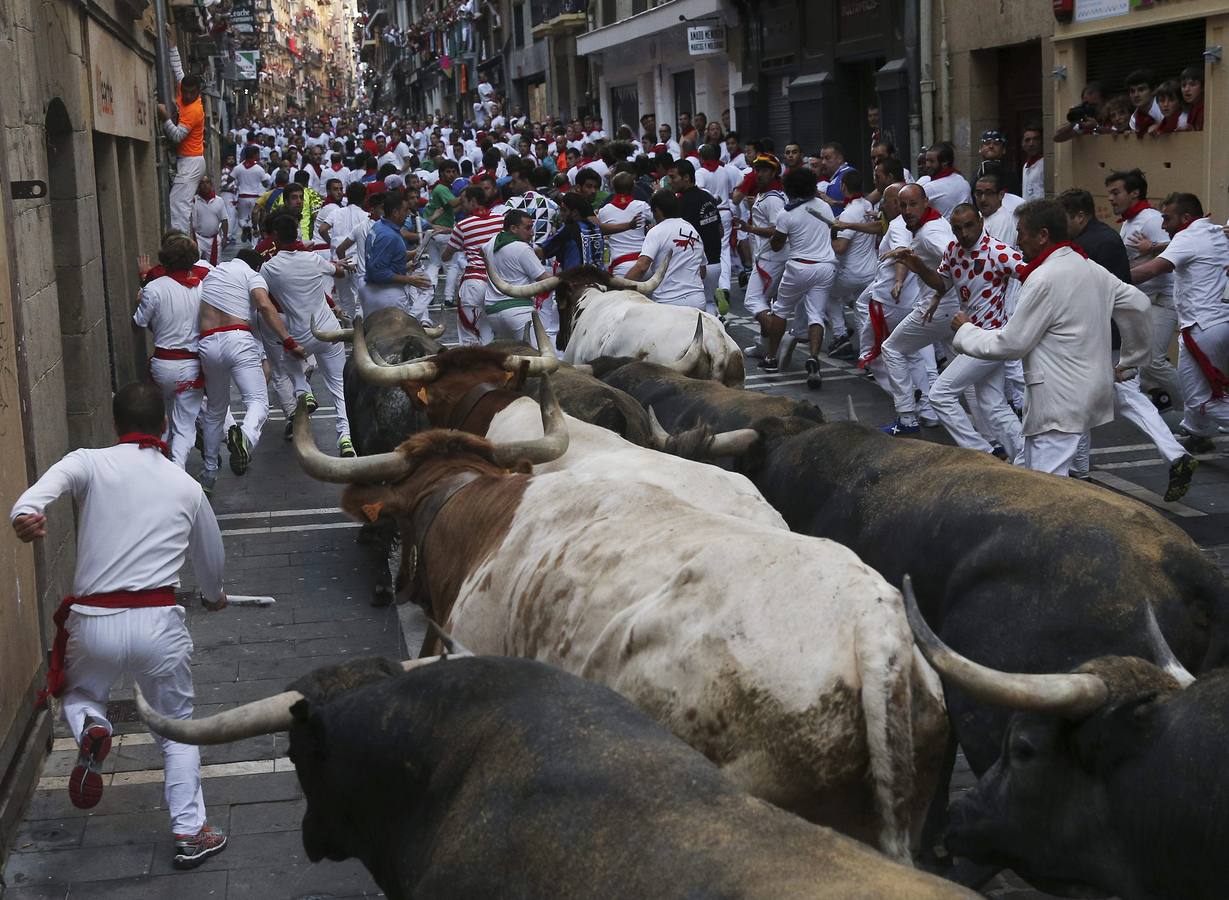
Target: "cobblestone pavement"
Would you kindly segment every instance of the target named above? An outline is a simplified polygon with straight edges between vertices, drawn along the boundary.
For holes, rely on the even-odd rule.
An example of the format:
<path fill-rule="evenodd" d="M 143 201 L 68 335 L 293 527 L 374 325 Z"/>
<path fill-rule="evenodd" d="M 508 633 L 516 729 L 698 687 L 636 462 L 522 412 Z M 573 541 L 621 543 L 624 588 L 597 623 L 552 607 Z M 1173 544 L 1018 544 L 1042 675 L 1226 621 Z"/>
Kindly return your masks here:
<path fill-rule="evenodd" d="M 2 874 L 6 900 L 89 897 L 93 900 L 156 898 L 366 898 L 379 894 L 366 871 L 356 862 L 309 864 L 298 831 L 304 803 L 281 735 L 203 749 L 204 792 L 210 821 L 231 833 L 228 850 L 191 873 L 174 873 L 158 751 L 132 714 L 128 685 L 115 692 L 113 711 L 121 735 L 107 762 L 108 783 L 100 806 L 88 811 L 72 808 L 62 786 L 75 757 L 72 741 L 61 725 L 40 783 Z M 398 658 L 416 651 L 422 633 L 416 611 L 404 609 L 404 634 L 395 609 L 370 607 L 366 562 L 355 545 L 356 527 L 337 510 L 338 488 L 314 482 L 301 473 L 283 436 L 284 418 L 277 412 L 270 419 L 250 472 L 240 481 L 223 468 L 215 500 L 228 554 L 227 590 L 233 593 L 274 595 L 277 604 L 264 608 L 236 608 L 212 615 L 189 603 L 189 622 L 196 645 L 194 668 L 199 716 L 285 689 L 290 680 L 318 666 L 370 654 Z M 1229 564 L 1229 465 L 1221 447 L 1204 461 L 1183 504 L 1167 505 L 1158 500 L 1167 474 L 1155 451 L 1126 425 L 1112 424 L 1095 432 L 1095 478 L 1105 487 L 1124 490 L 1164 510 L 1224 564 Z M 799 354 L 791 368 L 767 377 L 750 368 L 749 389 L 802 397 L 817 403 L 831 419 L 844 419 L 849 398 L 863 423 L 882 423 L 892 418 L 887 396 L 847 363 L 824 361 L 824 389 L 811 393 L 805 387 Z M 987 895 L 1015 900 L 1048 896 L 1026 888 L 1007 872 L 986 889 Z M 334 421 L 328 394 L 316 387 L 322 405 L 312 425 L 321 447 L 332 445 Z M 744 345 L 752 343 L 748 319 L 734 315 L 730 329 Z M 967 790 L 974 781 L 966 766 L 959 768 L 952 792 Z M 935 428 L 924 435 L 927 440 L 946 440 Z"/>

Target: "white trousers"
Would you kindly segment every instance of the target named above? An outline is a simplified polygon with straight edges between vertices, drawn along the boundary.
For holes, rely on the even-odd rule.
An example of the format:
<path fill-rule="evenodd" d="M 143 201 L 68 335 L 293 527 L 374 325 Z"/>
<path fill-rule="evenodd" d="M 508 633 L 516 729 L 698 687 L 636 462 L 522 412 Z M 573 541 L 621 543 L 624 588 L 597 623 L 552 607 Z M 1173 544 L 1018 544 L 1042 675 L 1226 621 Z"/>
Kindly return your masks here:
<path fill-rule="evenodd" d="M 237 224 L 240 229 L 248 228 L 252 228 L 252 215 L 258 196 L 247 197 L 239 196 L 236 201 L 236 214 Z"/>
<path fill-rule="evenodd" d="M 206 170 L 204 156 L 197 157 L 177 157 L 176 173 L 169 194 L 169 214 L 171 228 L 190 233 L 191 204 Z"/>
<path fill-rule="evenodd" d="M 1023 463 L 1025 467 L 1033 470 L 1066 477 L 1071 469 L 1078 447 L 1081 435 L 1057 431 L 1046 431 L 1024 437 Z"/>
<path fill-rule="evenodd" d="M 268 394 L 262 367 L 262 348 L 252 332 L 237 330 L 212 334 L 200 339 L 199 349 L 205 380 L 206 401 L 203 416 L 203 452 L 205 470 L 217 470 L 229 403 L 231 381 L 238 387 L 246 409 L 240 426 L 253 451 L 258 443 L 269 412 Z"/>
<path fill-rule="evenodd" d="M 930 409 L 929 392 L 938 374 L 933 348 L 928 345 L 906 356 L 911 390 L 921 391 L 922 403 L 918 412 L 930 418 L 934 412 Z M 856 301 L 855 309 L 859 332 L 859 352 L 863 358 L 875 346 L 875 335 L 869 312 L 869 305 L 873 298 L 869 286 Z M 890 381 L 885 360 L 881 352 L 864 367 L 873 374 L 878 385 L 891 396 Z M 885 321 L 889 335 L 910 312 L 911 308 L 892 303 L 882 303 Z"/>
<path fill-rule="evenodd" d="M 340 277 L 335 277 L 333 295 L 338 306 L 348 318 L 353 319 L 356 313 L 358 300 L 357 277 L 352 272 Z"/>
<path fill-rule="evenodd" d="M 486 280 L 471 278 L 462 281 L 458 302 L 458 339 L 462 347 L 489 343 L 492 339 L 490 326 L 487 322 L 485 308 Z"/>
<path fill-rule="evenodd" d="M 835 264 L 826 262 L 806 263 L 791 259 L 786 263 L 772 308 L 773 313 L 780 318 L 794 317 L 796 334 L 801 323 L 820 325 L 825 321 L 828 298 L 835 280 Z M 802 315 L 794 314 L 801 302 L 803 309 Z"/>
<path fill-rule="evenodd" d="M 237 211 L 236 204 L 237 198 L 235 194 L 227 192 L 219 192 L 219 196 L 222 198 L 226 214 L 226 220 L 228 224 L 228 234 L 232 240 L 237 236 Z"/>
<path fill-rule="evenodd" d="M 1217 435 L 1217 425 L 1229 427 L 1229 396 L 1218 399 L 1213 398 L 1210 384 L 1180 337 L 1178 370 L 1185 409 L 1182 424 L 1193 434 L 1208 437 Z M 1207 327 L 1192 326 L 1191 335 L 1198 347 L 1214 366 L 1223 373 L 1229 374 L 1229 321 Z"/>
<path fill-rule="evenodd" d="M 909 374 L 910 370 L 908 356 L 937 343 L 949 348 L 952 335 L 949 322 L 959 308 L 957 303 L 943 303 L 938 308 L 932 320 L 927 323 L 922 321 L 923 311 L 915 308 L 896 326 L 881 348 L 896 411 L 904 424 L 916 424 L 917 404 L 914 398 L 914 389 Z"/>
<path fill-rule="evenodd" d="M 992 446 L 976 429 L 960 403 L 960 397 L 969 388 L 973 389 L 975 401 L 986 424 L 1013 461 L 1020 454 L 1023 442 L 1021 425 L 1004 396 L 1004 367 L 1001 361 L 980 359 L 962 354 L 951 360 L 930 389 L 929 398 L 934 411 L 958 446 L 990 453 Z"/>
<path fill-rule="evenodd" d="M 409 304 L 406 285 L 397 283 L 385 284 L 375 284 L 365 283 L 362 290 L 360 303 L 363 316 L 368 317 L 382 309 L 394 307 L 409 312 Z"/>
<path fill-rule="evenodd" d="M 152 358 L 149 365 L 150 376 L 162 391 L 169 427 L 164 439 L 170 444 L 172 461 L 181 468 L 185 468 L 188 456 L 195 444 L 196 421 L 203 399 L 203 389 L 199 385 L 201 378 L 201 365 L 198 359 L 170 360 Z"/>
<path fill-rule="evenodd" d="M 526 326 L 531 324 L 534 306 L 531 300 L 527 305 L 512 307 L 496 312 L 484 311 L 484 321 L 490 334 L 490 340 L 522 340 L 525 334 Z M 536 336 L 530 328 L 529 342 L 536 347 Z"/>
<path fill-rule="evenodd" d="M 1178 442 L 1151 400 L 1141 393 L 1139 376 L 1132 379 L 1114 384 L 1114 416 L 1124 418 L 1133 424 L 1151 440 L 1167 463 L 1172 464 L 1187 453 Z M 1091 432 L 1086 432 L 1081 438 L 1072 466 L 1072 471 L 1082 476 L 1089 473 L 1091 465 Z"/>
<path fill-rule="evenodd" d="M 198 249 L 202 258 L 212 265 L 217 265 L 221 261 L 221 231 L 212 236 L 207 236 L 197 233 L 196 238 Z"/>
<path fill-rule="evenodd" d="M 153 710 L 174 719 L 192 718 L 194 695 L 190 664 L 194 644 L 184 623 L 185 610 L 178 606 L 127 610 L 106 616 L 71 614 L 66 624 L 68 636 L 65 689 L 61 699 L 65 720 L 75 738 L 80 736 L 87 715 L 106 720 L 106 708 L 112 686 L 123 676 L 131 673 Z M 201 787 L 199 748 L 154 735 L 162 753 L 165 772 L 165 797 L 174 834 L 196 834 L 205 823 L 206 814 Z"/>
<path fill-rule="evenodd" d="M 1182 389 L 1177 369 L 1168 357 L 1169 346 L 1178 328 L 1178 315 L 1171 295 L 1161 294 L 1151 296 L 1150 318 L 1152 341 L 1152 355 L 1148 364 L 1140 369 L 1141 387 L 1146 390 L 1159 389 L 1168 393 L 1175 407 L 1182 401 Z"/>
<path fill-rule="evenodd" d="M 744 306 L 747 312 L 754 317 L 763 312 L 768 312 L 777 293 L 785 265 L 784 259 L 770 257 L 758 261 L 754 264 L 748 283 L 744 298 Z"/>
<path fill-rule="evenodd" d="M 288 418 L 295 412 L 295 399 L 294 384 L 291 378 L 289 363 L 280 340 L 268 325 L 262 321 L 257 321 L 255 328 L 260 336 L 265 356 L 269 366 L 269 381 L 284 415 Z"/>
<path fill-rule="evenodd" d="M 314 356 L 327 388 L 334 402 L 336 414 L 336 430 L 339 438 L 349 435 L 350 431 L 346 410 L 343 382 L 343 372 L 346 356 L 343 344 L 325 342 L 309 337 L 300 342 L 306 353 Z M 289 356 L 285 361 L 293 385 L 296 399 L 311 390 L 306 374 L 307 362 Z"/>
<path fill-rule="evenodd" d="M 449 239 L 448 235 L 434 235 L 429 240 L 426 252 L 427 257 L 426 274 L 432 285 L 432 296 L 441 270 L 444 269 L 445 281 L 443 300 L 447 303 L 452 302 L 457 298 L 457 288 L 464 265 L 464 254 L 455 254 L 451 260 L 445 262 L 442 257 L 443 251 L 448 245 Z"/>
<path fill-rule="evenodd" d="M 731 270 L 732 266 L 731 249 L 732 221 L 732 212 L 728 205 L 718 211 L 722 227 L 722 238 L 718 288 L 729 291 L 731 286 Z"/>
<path fill-rule="evenodd" d="M 848 328 L 845 318 L 845 309 L 852 306 L 869 285 L 873 275 L 867 276 L 851 273 L 838 269 L 833 289 L 829 296 L 826 313 L 833 337 L 838 338 L 848 334 Z"/>

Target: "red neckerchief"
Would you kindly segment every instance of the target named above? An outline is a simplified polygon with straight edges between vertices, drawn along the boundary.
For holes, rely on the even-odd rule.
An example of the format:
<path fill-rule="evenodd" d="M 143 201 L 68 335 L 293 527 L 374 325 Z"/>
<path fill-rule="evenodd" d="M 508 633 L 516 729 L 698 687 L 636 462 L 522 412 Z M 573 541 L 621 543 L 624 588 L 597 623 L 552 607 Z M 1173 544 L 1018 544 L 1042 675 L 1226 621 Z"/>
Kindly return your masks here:
<path fill-rule="evenodd" d="M 1207 215 L 1198 219 L 1194 219 L 1178 227 L 1171 236 L 1172 237 L 1185 230 L 1193 224 L 1198 221 L 1209 218 Z"/>
<path fill-rule="evenodd" d="M 330 167 L 333 171 L 338 172 L 343 169 L 343 165 L 339 163 L 333 163 Z"/>
<path fill-rule="evenodd" d="M 1083 258 L 1087 259 L 1087 255 L 1082 248 L 1070 241 L 1061 241 L 1048 247 L 1020 270 L 1019 279 L 1022 284 L 1053 253 L 1059 249 L 1065 247 L 1071 249 Z"/>
<path fill-rule="evenodd" d="M 843 198 L 843 202 L 847 203 L 854 200 L 861 199 L 864 197 L 864 193 L 852 193 L 847 195 Z"/>
<path fill-rule="evenodd" d="M 249 169 L 253 167 L 257 164 L 257 160 L 246 160 L 242 162 L 242 166 Z"/>
<path fill-rule="evenodd" d="M 202 196 L 198 194 L 198 198 L 199 197 L 207 202 L 211 202 L 216 196 L 216 192 L 211 191 L 208 195 Z"/>
<path fill-rule="evenodd" d="M 909 231 L 916 235 L 917 232 L 928 223 L 943 218 L 933 207 L 928 206 L 917 226 L 913 227 L 907 226 Z"/>
<path fill-rule="evenodd" d="M 120 436 L 117 442 L 119 444 L 135 444 L 142 449 L 156 449 L 165 456 L 169 457 L 169 447 L 159 436 L 138 432 L 130 432 Z"/>
<path fill-rule="evenodd" d="M 957 170 L 951 167 L 948 167 L 941 170 L 932 176 L 932 180 L 938 180 L 942 178 L 957 174 Z"/>
<path fill-rule="evenodd" d="M 715 172 L 719 168 L 720 164 L 718 161 L 708 160 L 710 161 L 702 161 L 701 166 L 709 172 Z"/>
<path fill-rule="evenodd" d="M 1150 203 L 1146 200 L 1139 200 L 1128 209 L 1118 220 L 1119 224 L 1131 221 L 1136 215 L 1145 210 L 1152 208 Z"/>
<path fill-rule="evenodd" d="M 592 158 L 583 158 L 578 161 L 578 168 L 584 168 L 595 160 Z"/>
<path fill-rule="evenodd" d="M 635 200 L 634 196 L 630 194 L 616 194 L 610 198 L 609 203 L 617 208 L 624 210 Z"/>
<path fill-rule="evenodd" d="M 660 143 L 655 145 L 650 149 L 650 153 L 654 155 L 666 153 L 668 149 L 666 145 Z"/>
<path fill-rule="evenodd" d="M 779 178 L 775 178 L 765 190 L 765 192 L 774 190 L 783 191 L 783 181 Z"/>
<path fill-rule="evenodd" d="M 193 268 L 188 270 L 165 271 L 163 275 L 186 287 L 191 288 L 198 286 L 201 281 L 201 277 L 197 275 Z"/>
<path fill-rule="evenodd" d="M 1030 167 L 1035 164 L 1039 161 L 1043 159 L 1043 154 L 1040 154 L 1030 157 L 1025 161 L 1024 166 L 1026 168 Z"/>
<path fill-rule="evenodd" d="M 1150 112 L 1141 113 L 1137 110 L 1132 116 L 1133 128 L 1137 135 L 1142 136 L 1148 132 L 1149 127 L 1157 121 L 1151 116 Z"/>
<path fill-rule="evenodd" d="M 1171 133 L 1176 131 L 1180 125 L 1181 110 L 1168 116 L 1163 117 L 1161 121 L 1158 133 Z"/>

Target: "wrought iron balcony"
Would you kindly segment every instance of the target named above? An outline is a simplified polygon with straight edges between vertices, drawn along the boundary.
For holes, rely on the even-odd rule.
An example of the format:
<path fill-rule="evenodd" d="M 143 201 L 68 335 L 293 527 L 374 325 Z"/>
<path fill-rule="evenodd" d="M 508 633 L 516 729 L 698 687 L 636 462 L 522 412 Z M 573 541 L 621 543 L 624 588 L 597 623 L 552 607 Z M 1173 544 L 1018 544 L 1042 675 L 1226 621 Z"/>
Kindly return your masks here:
<path fill-rule="evenodd" d="M 560 34 L 584 29 L 587 24 L 587 0 L 531 0 L 531 18 L 534 37 L 540 37 L 552 34 Z"/>

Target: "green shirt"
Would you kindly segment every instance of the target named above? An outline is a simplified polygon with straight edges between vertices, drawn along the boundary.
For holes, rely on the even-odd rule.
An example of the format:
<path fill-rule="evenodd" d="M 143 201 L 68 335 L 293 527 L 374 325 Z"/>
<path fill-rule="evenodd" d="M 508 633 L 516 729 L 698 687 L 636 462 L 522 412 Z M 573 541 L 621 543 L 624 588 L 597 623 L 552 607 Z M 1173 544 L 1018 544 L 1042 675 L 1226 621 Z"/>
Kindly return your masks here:
<path fill-rule="evenodd" d="M 455 221 L 454 209 L 450 203 L 455 200 L 455 196 L 449 187 L 443 184 L 438 183 L 431 191 L 428 204 L 425 208 L 424 213 L 428 221 L 441 227 L 452 228 Z M 441 215 L 433 218 L 436 210 L 445 210 Z"/>

